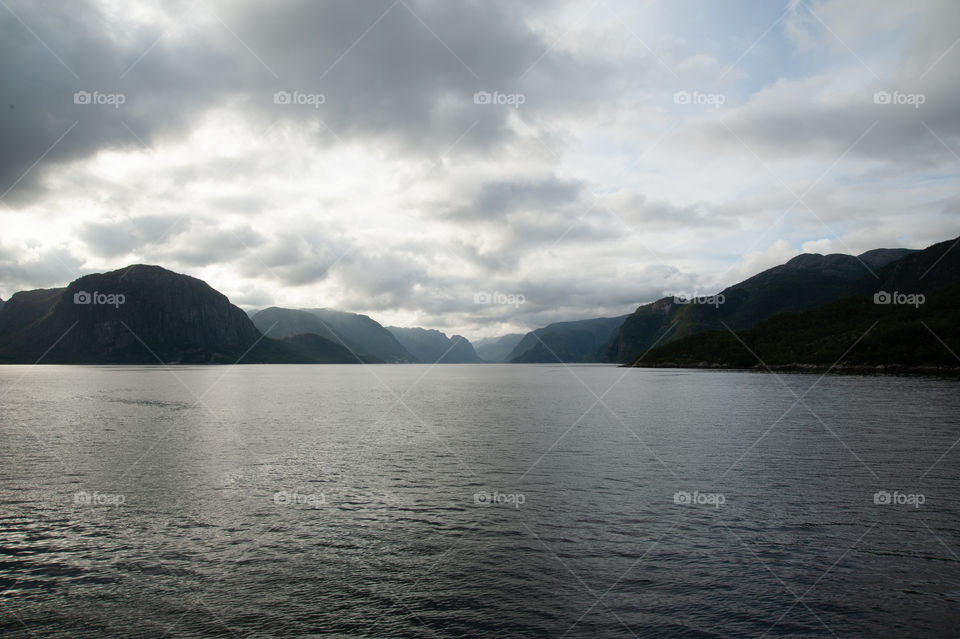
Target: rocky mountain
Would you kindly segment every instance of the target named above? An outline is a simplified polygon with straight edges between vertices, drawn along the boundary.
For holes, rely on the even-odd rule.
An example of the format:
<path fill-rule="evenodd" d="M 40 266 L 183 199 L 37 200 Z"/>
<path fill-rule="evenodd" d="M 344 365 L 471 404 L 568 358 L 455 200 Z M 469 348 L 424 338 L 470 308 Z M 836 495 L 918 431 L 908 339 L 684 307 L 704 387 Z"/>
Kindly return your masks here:
<path fill-rule="evenodd" d="M 489 362 L 506 362 L 509 355 L 526 334 L 518 333 L 516 334 L 509 334 L 498 337 L 480 339 L 473 342 L 474 347 L 477 354 L 482 360 Z"/>
<path fill-rule="evenodd" d="M 404 348 L 391 332 L 368 316 L 326 309 L 291 309 L 272 307 L 254 314 L 253 321 L 256 327 L 270 337 L 281 338 L 302 334 L 315 334 L 341 345 L 353 352 L 365 362 L 378 362 L 399 363 L 418 362 L 417 358 Z"/>
<path fill-rule="evenodd" d="M 605 349 L 615 336 L 619 328 L 628 316 L 612 317 L 554 323 L 526 334 L 508 355 L 508 361 L 515 363 L 551 363 L 562 362 L 569 363 L 600 362 Z"/>
<path fill-rule="evenodd" d="M 479 363 L 483 361 L 476 353 L 472 344 L 464 336 L 456 335 L 450 337 L 439 331 L 420 328 L 391 327 L 386 327 L 396 338 L 402 346 L 422 363 Z"/>
<path fill-rule="evenodd" d="M 133 265 L 120 270 L 81 277 L 64 288 L 17 292 L 8 300 L 0 317 L 0 363 L 127 363 L 131 364 L 269 362 L 314 363 L 323 349 L 315 345 L 314 354 L 305 353 L 291 343 L 265 339 L 245 314 L 225 297 L 201 280 L 150 265 Z M 322 361 L 342 361 L 342 352 L 331 349 L 323 353 Z"/>
<path fill-rule="evenodd" d="M 960 363 L 954 353 L 960 352 L 960 251 L 951 250 L 960 242 L 960 237 L 907 255 L 878 268 L 873 275 L 868 275 L 847 286 L 846 295 L 810 310 L 774 315 L 735 335 L 726 330 L 700 332 L 653 349 L 633 363 L 638 366 L 762 368 L 757 358 L 772 368 L 822 369 L 835 365 L 840 369 L 921 370 L 960 372 Z"/>
<path fill-rule="evenodd" d="M 687 300 L 669 297 L 641 306 L 623 322 L 615 338 L 605 350 L 604 360 L 615 362 L 629 362 L 653 346 L 667 343 L 702 331 L 723 329 L 725 324 L 735 330 L 750 328 L 761 320 L 779 313 L 805 311 L 850 293 L 852 285 L 887 264 L 915 252 L 909 249 L 876 249 L 857 256 L 838 254 L 803 254 L 726 289 L 715 295 Z"/>

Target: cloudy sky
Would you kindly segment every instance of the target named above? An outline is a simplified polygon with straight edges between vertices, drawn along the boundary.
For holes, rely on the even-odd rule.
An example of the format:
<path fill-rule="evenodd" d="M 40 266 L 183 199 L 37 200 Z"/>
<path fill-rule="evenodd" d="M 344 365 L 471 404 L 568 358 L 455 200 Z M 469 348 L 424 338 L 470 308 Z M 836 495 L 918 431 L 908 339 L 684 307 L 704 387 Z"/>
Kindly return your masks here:
<path fill-rule="evenodd" d="M 875 3 L 850 1 L 728 2 L 364 0 L 242 2 L 235 0 L 0 0 L 0 298 L 26 288 L 61 286 L 82 274 L 150 262 L 202 278 L 244 308 L 324 306 L 368 314 L 385 324 L 418 325 L 480 337 L 536 327 L 557 320 L 620 314 L 670 293 L 710 293 L 804 251 L 858 253 L 875 247 L 921 247 L 958 235 L 960 178 L 960 4 L 954 0 Z M 494 301 L 519 303 L 476 304 L 480 292 L 501 293 Z"/>

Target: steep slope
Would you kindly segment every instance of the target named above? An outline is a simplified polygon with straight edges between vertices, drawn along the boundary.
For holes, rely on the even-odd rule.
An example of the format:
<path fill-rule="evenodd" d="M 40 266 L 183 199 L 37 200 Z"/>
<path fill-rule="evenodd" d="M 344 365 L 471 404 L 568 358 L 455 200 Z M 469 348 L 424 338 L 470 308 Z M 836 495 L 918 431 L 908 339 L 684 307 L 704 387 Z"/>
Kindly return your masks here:
<path fill-rule="evenodd" d="M 526 334 L 518 333 L 516 334 L 509 334 L 498 337 L 480 339 L 473 342 L 474 347 L 477 354 L 482 360 L 489 362 L 506 362 L 509 355 Z"/>
<path fill-rule="evenodd" d="M 386 327 L 407 351 L 423 363 L 478 363 L 482 362 L 471 343 L 464 337 L 457 335 L 450 337 L 440 331 L 423 329 L 416 327 L 412 328 L 396 327 Z"/>
<path fill-rule="evenodd" d="M 320 337 L 350 354 L 351 361 L 369 363 L 382 363 L 385 359 L 371 353 L 366 344 L 358 343 L 335 331 L 326 323 L 314 314 L 304 310 L 271 307 L 255 313 L 251 321 L 265 336 L 292 341 L 303 346 L 308 345 L 308 340 L 298 339 L 302 335 L 311 335 Z"/>
<path fill-rule="evenodd" d="M 626 320 L 605 352 L 606 361 L 628 362 L 653 346 L 673 341 L 702 331 L 723 329 L 725 324 L 735 330 L 750 328 L 761 320 L 779 313 L 804 311 L 849 294 L 854 283 L 887 264 L 916 252 L 909 249 L 876 249 L 857 256 L 838 254 L 804 254 L 729 287 L 701 303 L 678 304 L 672 296 L 640 307 Z"/>
<path fill-rule="evenodd" d="M 622 316 L 611 318 L 599 318 L 584 320 L 554 323 L 526 334 L 508 356 L 508 361 L 515 363 L 553 363 L 558 362 L 577 363 L 601 361 L 604 347 L 610 343 L 620 326 L 628 316 Z"/>
<path fill-rule="evenodd" d="M 108 273 L 88 275 L 80 278 L 64 289 L 50 289 L 17 293 L 9 301 L 0 320 L 0 359 L 7 361 L 35 361 L 45 354 L 42 361 L 51 363 L 94 362 L 156 363 L 158 358 L 163 361 L 214 362 L 235 360 L 260 339 L 260 334 L 243 313 L 223 296 L 202 281 L 155 266 L 138 265 Z"/>
<path fill-rule="evenodd" d="M 329 309 L 301 309 L 320 319 L 334 334 L 360 353 L 388 363 L 408 363 L 417 362 L 416 358 L 401 345 L 390 331 L 368 316 Z"/>
<path fill-rule="evenodd" d="M 761 367 L 758 358 L 771 367 L 828 367 L 836 363 L 840 368 L 879 367 L 895 370 L 960 368 L 960 363 L 953 353 L 960 352 L 960 252 L 952 250 L 958 242 L 953 240 L 934 245 L 879 268 L 876 273 L 859 280 L 848 288 L 853 294 L 804 312 L 779 314 L 760 322 L 751 329 L 732 334 L 727 330 L 702 332 L 656 348 L 634 363 L 638 366 L 670 366 L 752 368 Z"/>

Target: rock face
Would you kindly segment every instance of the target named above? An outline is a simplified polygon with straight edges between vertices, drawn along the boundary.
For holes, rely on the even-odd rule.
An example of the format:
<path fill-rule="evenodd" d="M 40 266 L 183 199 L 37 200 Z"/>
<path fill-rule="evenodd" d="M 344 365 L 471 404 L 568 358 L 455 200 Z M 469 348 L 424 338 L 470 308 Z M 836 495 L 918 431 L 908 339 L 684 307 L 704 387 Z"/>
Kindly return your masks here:
<path fill-rule="evenodd" d="M 572 363 L 601 362 L 604 350 L 628 316 L 620 316 L 612 318 L 600 318 L 576 321 L 554 323 L 526 334 L 508 356 L 508 361 L 515 363 L 554 363 L 559 362 Z"/>
<path fill-rule="evenodd" d="M 485 361 L 490 362 L 507 362 L 509 355 L 526 334 L 518 333 L 516 334 L 509 334 L 498 337 L 480 339 L 473 342 L 474 347 L 478 356 Z"/>
<path fill-rule="evenodd" d="M 121 270 L 81 277 L 65 288 L 22 292 L 14 295 L 8 302 L 0 319 L 0 358 L 9 361 L 35 361 L 42 356 L 45 363 L 95 363 L 222 362 L 234 360 L 257 343 L 261 335 L 241 310 L 231 304 L 227 298 L 200 280 L 171 272 L 158 266 L 134 265 Z"/>
<path fill-rule="evenodd" d="M 473 345 L 464 337 L 457 335 L 450 337 L 439 331 L 420 328 L 387 327 L 404 348 L 408 351 L 422 363 L 481 363 L 482 361 L 475 351 Z"/>
<path fill-rule="evenodd" d="M 294 343 L 265 339 L 244 312 L 229 302 L 226 297 L 199 279 L 175 273 L 158 266 L 134 265 L 120 270 L 81 277 L 65 288 L 18 292 L 7 301 L 0 317 L 0 363 L 110 363 L 125 364 L 190 363 L 311 363 L 325 361 L 354 361 L 333 345 L 310 344 L 306 351 Z"/>
<path fill-rule="evenodd" d="M 779 313 L 804 311 L 849 294 L 853 285 L 869 273 L 916 252 L 909 249 L 876 249 L 857 256 L 838 254 L 803 254 L 724 290 L 716 298 L 719 303 L 678 304 L 672 296 L 641 306 L 627 318 L 606 350 L 604 360 L 614 362 L 629 362 L 655 345 L 660 345 L 706 330 L 725 330 L 724 324 L 734 330 L 749 329 L 759 321 Z"/>
<path fill-rule="evenodd" d="M 301 334 L 315 334 L 347 348 L 365 362 L 411 363 L 418 360 L 402 346 L 390 331 L 368 316 L 326 309 L 290 309 L 271 307 L 255 314 L 253 320 L 256 327 L 270 337 L 283 338 Z"/>

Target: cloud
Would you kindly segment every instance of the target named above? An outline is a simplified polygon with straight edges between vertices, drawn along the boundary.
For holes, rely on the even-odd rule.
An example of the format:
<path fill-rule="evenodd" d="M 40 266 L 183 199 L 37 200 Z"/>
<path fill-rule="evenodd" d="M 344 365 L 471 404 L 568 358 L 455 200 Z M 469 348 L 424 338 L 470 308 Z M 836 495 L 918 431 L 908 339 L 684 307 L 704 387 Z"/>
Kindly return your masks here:
<path fill-rule="evenodd" d="M 828 0 L 746 6 L 643 4 L 614 0 L 587 9 L 567 0 L 446 2 L 439 0 L 345 2 L 216 0 L 196 5 L 180 0 L 79 0 L 69 5 L 9 0 L 0 10 L 0 131 L 5 144 L 0 160 L 0 295 L 35 286 L 61 285 L 81 274 L 149 261 L 198 276 L 245 305 L 327 306 L 367 313 L 392 324 L 441 327 L 467 335 L 528 328 L 557 320 L 618 314 L 675 291 L 714 291 L 807 249 L 860 252 L 879 246 L 920 247 L 956 234 L 960 86 L 954 81 L 960 8 L 948 0 L 871 6 Z M 484 290 L 525 295 L 521 307 L 474 304 L 473 294 Z M 723 104 L 679 104 L 672 97 L 679 91 L 723 95 Z M 923 104 L 895 103 L 903 95 L 923 95 Z M 875 104 L 874 94 L 886 91 L 893 104 Z"/>

